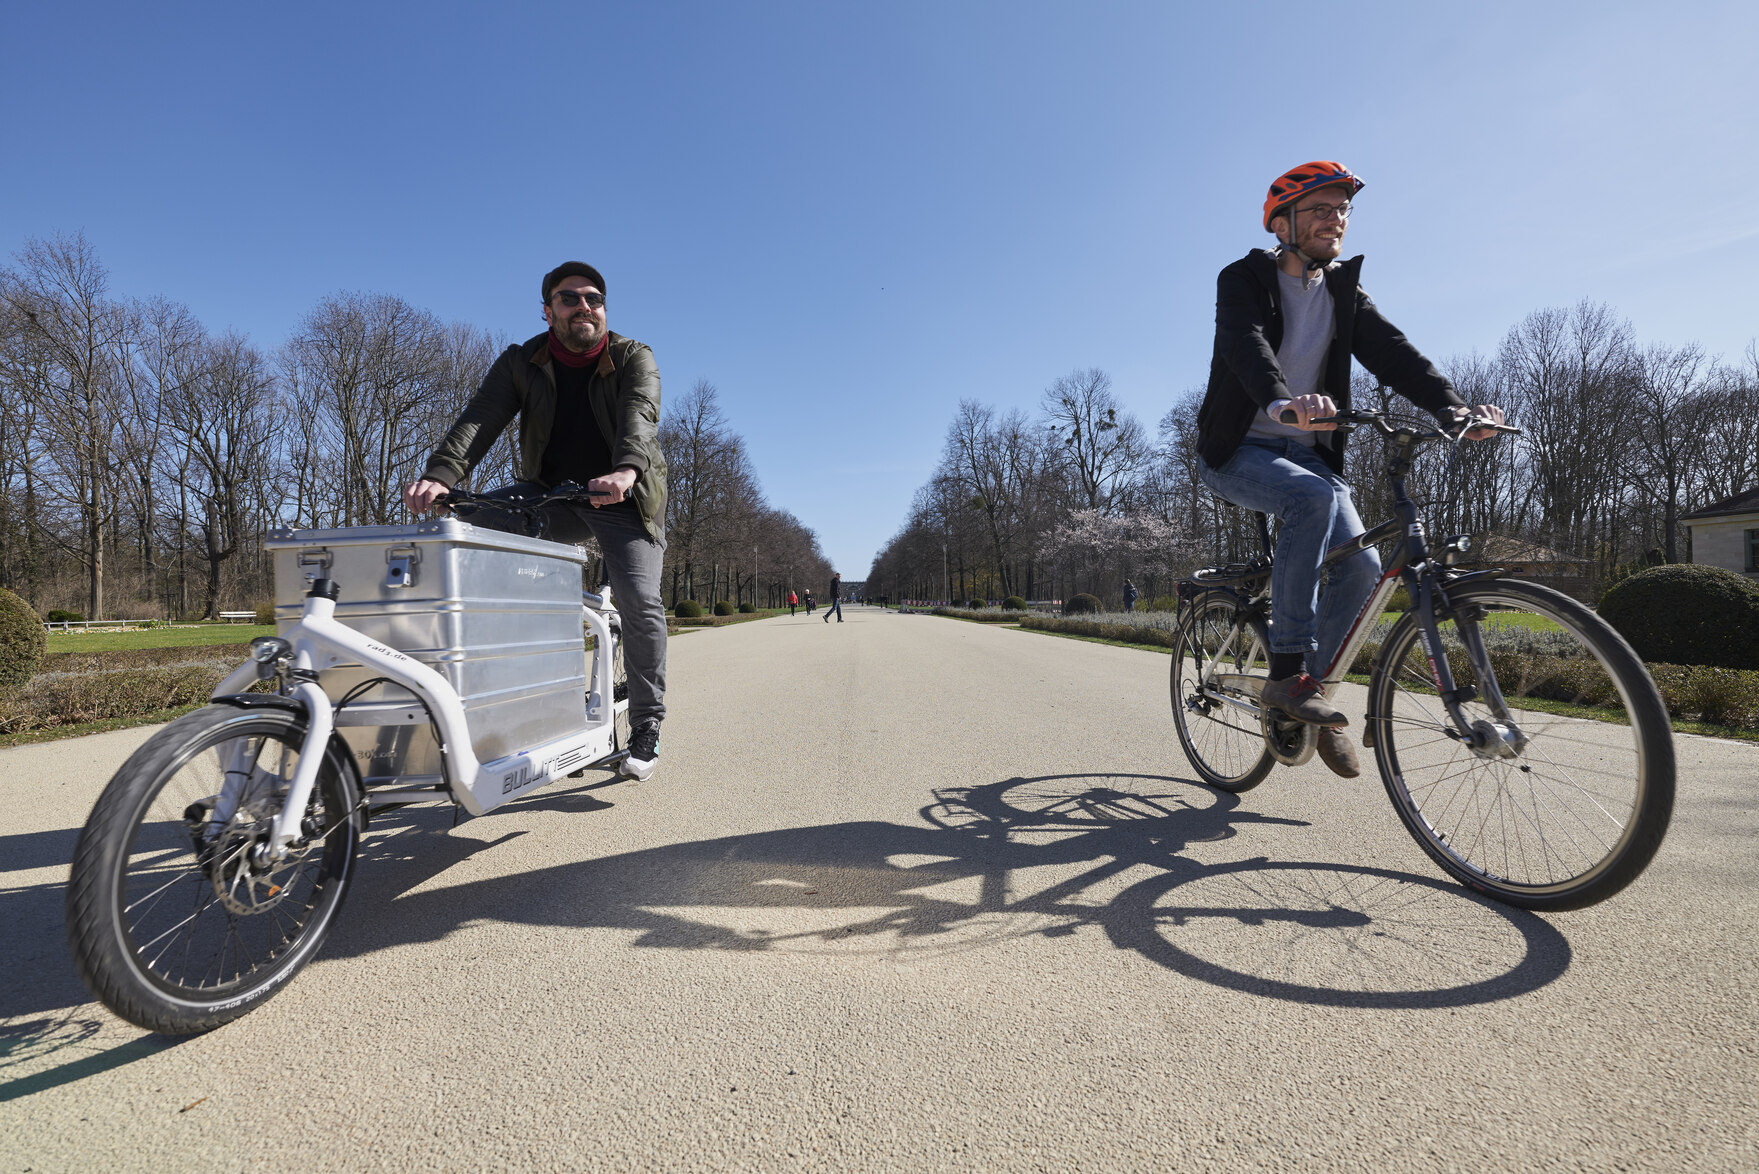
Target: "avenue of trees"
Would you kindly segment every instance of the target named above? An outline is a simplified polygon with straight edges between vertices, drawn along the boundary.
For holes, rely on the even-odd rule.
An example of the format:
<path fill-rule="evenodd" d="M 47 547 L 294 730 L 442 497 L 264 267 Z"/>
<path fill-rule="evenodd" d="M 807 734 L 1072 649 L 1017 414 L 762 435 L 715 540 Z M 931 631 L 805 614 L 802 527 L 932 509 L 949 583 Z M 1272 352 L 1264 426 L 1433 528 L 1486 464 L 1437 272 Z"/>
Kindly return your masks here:
<path fill-rule="evenodd" d="M 1494 536 L 1504 558 L 1549 564 L 1585 592 L 1637 560 L 1685 561 L 1687 535 L 1678 518 L 1696 508 L 1759 485 L 1759 348 L 1751 344 L 1738 362 L 1721 362 L 1692 344 L 1643 346 L 1608 306 L 1585 303 L 1531 313 L 1510 329 L 1493 356 L 1469 355 L 1440 364 L 1467 402 L 1500 404 L 1526 435 L 1465 445 L 1456 465 L 1442 445 L 1426 449 L 1409 483 L 1435 531 Z M 1066 598 L 1082 590 L 1116 603 L 1124 577 L 1132 577 L 1146 600 L 1170 591 L 1171 579 L 1205 563 L 1250 557 L 1258 549 L 1244 512 L 1219 504 L 1196 479 L 1196 418 L 1201 386 L 1175 397 L 1153 434 L 1119 405 L 1105 372 L 1091 368 L 1055 380 L 1032 413 L 961 400 L 949 426 L 936 474 L 918 490 L 904 525 L 877 556 L 866 580 L 869 594 L 932 599 Z M 1391 515 L 1380 438 L 1362 430 L 1350 441 L 1347 474 L 1361 515 L 1371 525 Z M 1430 418 L 1396 396 L 1375 393 L 1375 382 L 1358 369 L 1352 395 L 1358 406 L 1403 409 L 1427 424 Z"/>
<path fill-rule="evenodd" d="M 94 248 L 81 236 L 31 240 L 0 273 L 0 582 L 43 612 L 61 608 L 93 618 L 191 618 L 267 603 L 274 587 L 261 541 L 276 527 L 334 527 L 408 522 L 400 496 L 507 342 L 469 324 L 447 323 L 393 295 L 338 293 L 320 300 L 277 351 L 264 351 L 240 335 L 212 333 L 181 304 L 114 295 Z M 789 587 L 828 580 L 829 568 L 810 529 L 765 502 L 743 444 L 718 407 L 713 386 L 701 383 L 667 404 L 661 435 L 672 472 L 666 597 L 779 603 Z M 514 456 L 511 427 L 471 480 L 480 489 L 510 480 Z"/>

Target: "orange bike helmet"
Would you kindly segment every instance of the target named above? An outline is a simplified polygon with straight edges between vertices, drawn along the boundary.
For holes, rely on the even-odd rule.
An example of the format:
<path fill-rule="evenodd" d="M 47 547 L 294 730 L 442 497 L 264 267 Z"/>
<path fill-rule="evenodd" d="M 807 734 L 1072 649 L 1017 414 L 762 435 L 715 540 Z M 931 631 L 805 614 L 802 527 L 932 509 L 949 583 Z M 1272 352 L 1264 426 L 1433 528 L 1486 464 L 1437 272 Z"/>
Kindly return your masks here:
<path fill-rule="evenodd" d="M 1285 173 L 1272 183 L 1264 205 L 1263 224 L 1266 231 L 1271 231 L 1270 222 L 1277 211 L 1309 191 L 1337 185 L 1350 185 L 1353 194 L 1364 186 L 1364 182 L 1342 164 L 1334 161 L 1313 161 L 1301 165 Z"/>

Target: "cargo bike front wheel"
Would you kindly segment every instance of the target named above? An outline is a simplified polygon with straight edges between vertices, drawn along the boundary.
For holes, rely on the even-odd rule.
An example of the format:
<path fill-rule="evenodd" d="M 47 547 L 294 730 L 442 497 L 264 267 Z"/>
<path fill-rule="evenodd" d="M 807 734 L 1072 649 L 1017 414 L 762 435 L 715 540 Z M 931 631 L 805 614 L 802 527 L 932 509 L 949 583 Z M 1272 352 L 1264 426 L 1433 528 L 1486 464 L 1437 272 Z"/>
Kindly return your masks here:
<path fill-rule="evenodd" d="M 243 1015 L 273 995 L 315 955 L 335 921 L 352 874 L 357 845 L 356 790 L 351 767 L 332 742 L 317 776 L 298 842 L 279 860 L 260 852 L 284 801 L 305 740 L 306 720 L 295 710 L 215 704 L 191 714 L 160 730 L 127 760 L 102 793 L 77 844 L 68 894 L 67 919 L 74 958 L 86 985 L 117 1015 L 148 1030 L 180 1035 L 211 1030 Z"/>

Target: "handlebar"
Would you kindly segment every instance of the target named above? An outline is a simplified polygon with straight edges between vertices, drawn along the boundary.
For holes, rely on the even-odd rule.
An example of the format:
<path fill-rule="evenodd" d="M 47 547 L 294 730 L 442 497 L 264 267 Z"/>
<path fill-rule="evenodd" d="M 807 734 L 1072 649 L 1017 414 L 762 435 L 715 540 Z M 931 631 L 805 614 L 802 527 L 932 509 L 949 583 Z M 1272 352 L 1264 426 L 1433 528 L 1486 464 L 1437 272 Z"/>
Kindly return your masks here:
<path fill-rule="evenodd" d="M 488 509 L 501 510 L 524 517 L 526 534 L 533 537 L 546 537 L 549 522 L 542 512 L 544 506 L 557 503 L 592 505 L 591 495 L 585 487 L 573 481 L 562 481 L 547 491 L 531 495 L 509 496 L 477 493 L 455 487 L 434 500 L 433 505 L 467 513 Z M 624 492 L 623 500 L 629 500 L 633 494 L 632 489 Z"/>
<path fill-rule="evenodd" d="M 435 506 L 506 509 L 519 512 L 534 510 L 553 503 L 592 504 L 587 488 L 573 481 L 564 481 L 538 495 L 504 496 L 477 493 L 456 487 L 435 499 Z M 634 491 L 630 490 L 624 493 L 623 500 L 628 500 Z"/>
<path fill-rule="evenodd" d="M 1523 430 L 1518 426 L 1495 422 L 1485 417 L 1470 415 L 1457 423 L 1454 430 L 1421 428 L 1391 422 L 1386 413 L 1370 410 L 1351 410 L 1337 413 L 1331 416 L 1313 418 L 1309 423 L 1336 424 L 1341 431 L 1364 425 L 1373 426 L 1385 436 L 1392 437 L 1404 433 L 1414 440 L 1458 440 L 1465 432 L 1481 429 L 1515 435 L 1523 435 Z M 1284 409 L 1279 415 L 1280 422 L 1293 425 L 1300 421 L 1294 410 Z"/>

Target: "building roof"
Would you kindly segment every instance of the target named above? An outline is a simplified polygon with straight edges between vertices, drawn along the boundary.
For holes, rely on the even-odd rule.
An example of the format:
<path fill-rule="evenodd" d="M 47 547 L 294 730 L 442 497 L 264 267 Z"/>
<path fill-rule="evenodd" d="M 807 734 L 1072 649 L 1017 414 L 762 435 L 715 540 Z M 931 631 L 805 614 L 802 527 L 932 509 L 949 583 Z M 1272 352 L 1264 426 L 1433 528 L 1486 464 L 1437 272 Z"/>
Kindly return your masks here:
<path fill-rule="evenodd" d="M 1759 486 L 1743 492 L 1706 505 L 1681 517 L 1680 521 L 1692 521 L 1706 519 L 1717 516 L 1751 513 L 1759 513 Z"/>

